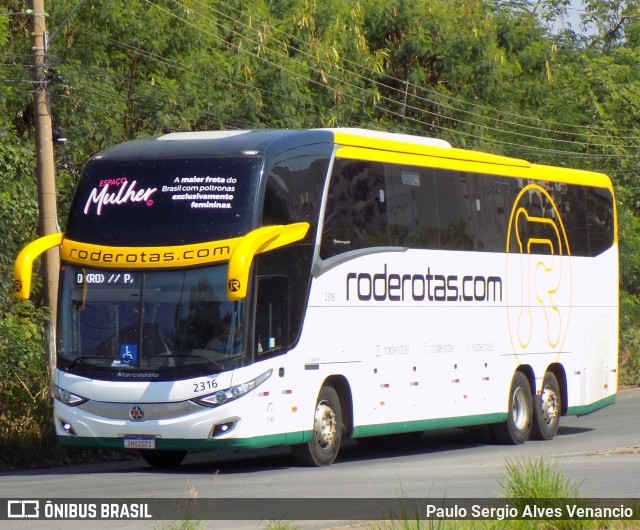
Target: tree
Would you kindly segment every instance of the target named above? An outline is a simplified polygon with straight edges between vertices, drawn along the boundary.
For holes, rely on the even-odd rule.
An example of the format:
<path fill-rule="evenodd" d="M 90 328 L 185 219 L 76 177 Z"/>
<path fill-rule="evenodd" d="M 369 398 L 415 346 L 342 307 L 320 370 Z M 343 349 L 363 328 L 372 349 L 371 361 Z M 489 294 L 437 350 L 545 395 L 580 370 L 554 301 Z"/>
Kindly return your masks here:
<path fill-rule="evenodd" d="M 598 33 L 585 38 L 567 31 L 554 35 L 551 30 L 552 19 L 564 16 L 567 0 L 512 1 L 507 3 L 482 0 L 133 0 L 127 2 L 46 1 L 50 27 L 55 34 L 48 51 L 48 76 L 54 125 L 65 129 L 70 140 L 56 151 L 57 183 L 62 230 L 74 186 L 87 159 L 98 150 L 126 139 L 169 131 L 271 127 L 361 126 L 441 137 L 455 144 L 547 163 L 604 171 L 613 176 L 617 191 L 620 230 L 623 339 L 628 351 L 640 342 L 640 193 L 637 158 L 640 116 L 640 35 L 639 0 L 587 0 L 585 23 L 594 23 Z M 15 303 L 11 290 L 11 269 L 20 247 L 35 237 L 37 220 L 30 91 L 28 18 L 21 0 L 5 0 L 0 15 L 0 214 L 4 222 L 0 235 L 0 270 L 3 280 L 0 305 L 0 381 L 25 381 L 28 392 L 4 385 L 0 401 L 19 405 L 38 395 L 44 377 L 38 333 L 46 316 L 38 308 L 38 285 L 33 303 Z"/>

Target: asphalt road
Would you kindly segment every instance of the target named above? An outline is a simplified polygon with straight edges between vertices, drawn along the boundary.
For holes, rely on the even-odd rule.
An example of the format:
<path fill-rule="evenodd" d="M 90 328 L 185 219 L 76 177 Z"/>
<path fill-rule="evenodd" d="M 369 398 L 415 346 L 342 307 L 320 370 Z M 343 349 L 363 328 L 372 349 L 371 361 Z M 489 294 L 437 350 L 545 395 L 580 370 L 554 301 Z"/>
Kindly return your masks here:
<path fill-rule="evenodd" d="M 295 465 L 287 449 L 189 455 L 179 470 L 167 472 L 153 470 L 141 460 L 14 472 L 0 474 L 0 498 L 81 499 L 129 498 L 133 499 L 154 498 L 240 499 L 275 498 L 289 499 L 295 504 L 295 498 L 341 499 L 346 498 L 421 498 L 437 499 L 502 497 L 507 463 L 535 460 L 541 457 L 573 484 L 584 498 L 640 498 L 640 389 L 621 391 L 614 405 L 587 416 L 562 418 L 558 437 L 548 442 L 530 441 L 521 446 L 504 446 L 494 444 L 485 430 L 466 431 L 453 429 L 426 433 L 419 441 L 402 445 L 385 443 L 372 447 L 346 441 L 335 464 L 327 468 L 306 468 Z M 259 528 L 264 526 L 258 521 L 216 521 L 205 528 Z M 104 521 L 93 523 L 101 528 L 163 528 L 157 523 L 128 523 Z M 56 528 L 53 522 L 24 522 L 20 527 L 14 520 L 8 528 Z M 299 528 L 326 528 L 339 521 L 303 521 L 295 525 Z M 87 523 L 70 522 L 62 524 L 68 528 L 85 528 Z"/>

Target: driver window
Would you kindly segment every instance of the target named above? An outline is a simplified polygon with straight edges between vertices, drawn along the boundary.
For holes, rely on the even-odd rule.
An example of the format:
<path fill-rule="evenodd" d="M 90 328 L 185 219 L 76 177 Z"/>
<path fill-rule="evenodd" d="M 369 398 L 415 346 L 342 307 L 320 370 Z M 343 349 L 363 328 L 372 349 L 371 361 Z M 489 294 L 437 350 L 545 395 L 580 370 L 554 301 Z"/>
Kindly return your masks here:
<path fill-rule="evenodd" d="M 263 356 L 279 352 L 289 344 L 289 283 L 287 277 L 274 277 L 260 278 L 258 284 L 258 292 L 256 310 L 254 343 L 256 356 Z"/>

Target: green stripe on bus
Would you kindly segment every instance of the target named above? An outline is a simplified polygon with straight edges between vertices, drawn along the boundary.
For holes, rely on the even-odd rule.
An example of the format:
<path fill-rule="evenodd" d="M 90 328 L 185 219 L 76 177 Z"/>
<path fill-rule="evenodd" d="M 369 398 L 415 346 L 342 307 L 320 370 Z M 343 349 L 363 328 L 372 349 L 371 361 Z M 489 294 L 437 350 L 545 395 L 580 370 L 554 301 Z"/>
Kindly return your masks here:
<path fill-rule="evenodd" d="M 600 409 L 607 406 L 612 405 L 616 401 L 617 393 L 587 405 L 576 406 L 572 407 L 568 407 L 567 411 L 567 415 L 585 415 Z"/>
<path fill-rule="evenodd" d="M 450 428 L 475 426 L 502 422 L 507 419 L 507 413 L 494 413 L 490 414 L 486 414 L 447 418 L 443 418 L 402 422 L 359 426 L 355 427 L 353 433 L 353 437 L 370 436 L 377 436 L 391 434 L 398 434 L 406 432 L 411 432 Z"/>
<path fill-rule="evenodd" d="M 289 445 L 301 443 L 310 440 L 312 436 L 312 430 L 246 438 L 224 439 L 209 439 L 201 440 L 174 438 L 155 438 L 156 450 L 212 450 L 228 448 L 263 448 L 282 445 Z M 68 447 L 123 450 L 124 446 L 123 438 L 58 436 L 59 444 Z"/>

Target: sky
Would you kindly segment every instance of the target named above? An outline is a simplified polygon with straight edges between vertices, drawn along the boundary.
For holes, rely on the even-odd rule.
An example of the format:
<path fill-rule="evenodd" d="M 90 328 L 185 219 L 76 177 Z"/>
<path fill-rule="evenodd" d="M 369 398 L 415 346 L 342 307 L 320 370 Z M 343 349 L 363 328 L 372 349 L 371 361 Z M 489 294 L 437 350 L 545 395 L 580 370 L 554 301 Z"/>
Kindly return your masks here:
<path fill-rule="evenodd" d="M 568 24 L 575 33 L 580 34 L 585 34 L 584 30 L 580 27 L 581 16 L 585 14 L 583 0 L 571 0 L 571 4 L 567 9 L 568 18 L 562 23 L 559 22 L 554 25 L 554 30 L 558 30 L 564 25 Z M 592 34 L 594 30 L 587 30 L 586 35 Z"/>

